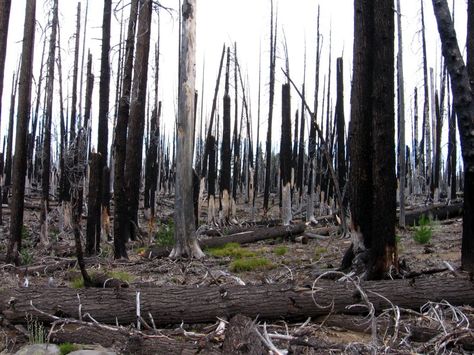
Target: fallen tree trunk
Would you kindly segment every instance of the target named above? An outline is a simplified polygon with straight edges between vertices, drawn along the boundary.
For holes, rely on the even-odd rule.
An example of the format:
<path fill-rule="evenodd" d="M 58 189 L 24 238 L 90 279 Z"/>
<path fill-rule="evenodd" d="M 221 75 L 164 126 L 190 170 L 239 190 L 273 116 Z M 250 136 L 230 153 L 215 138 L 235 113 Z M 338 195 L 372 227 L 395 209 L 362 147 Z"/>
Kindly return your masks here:
<path fill-rule="evenodd" d="M 407 226 L 412 226 L 417 224 L 422 216 L 430 217 L 431 219 L 438 220 L 443 220 L 458 217 L 462 217 L 463 213 L 463 202 L 459 202 L 451 205 L 437 205 L 429 206 L 411 211 L 406 211 L 405 222 Z"/>
<path fill-rule="evenodd" d="M 136 321 L 137 292 L 140 292 L 140 308 L 143 315 L 151 314 L 157 326 L 184 323 L 199 323 L 214 322 L 218 316 L 229 318 L 240 313 L 253 319 L 266 320 L 284 319 L 290 321 L 295 321 L 331 313 L 364 314 L 368 311 L 365 305 L 347 308 L 349 306 L 363 303 L 363 298 L 352 282 L 336 282 L 321 280 L 315 285 L 314 291 L 309 287 L 298 287 L 287 284 L 274 284 L 255 286 L 183 287 L 148 287 L 140 290 L 132 288 L 102 289 L 40 288 L 0 289 L 0 312 L 8 320 L 14 323 L 26 323 L 26 313 L 36 316 L 42 321 L 50 321 L 50 317 L 37 311 L 35 307 L 45 313 L 67 318 L 80 318 L 79 312 L 83 314 L 88 313 L 98 322 L 110 324 L 129 324 Z M 445 300 L 454 305 L 474 305 L 474 283 L 463 278 L 432 278 L 428 279 L 369 281 L 359 284 L 377 312 L 393 306 L 386 299 L 403 308 L 418 309 L 428 301 L 438 301 Z"/>
<path fill-rule="evenodd" d="M 56 328 L 56 330 L 52 332 L 50 340 L 55 343 L 67 343 L 65 342 L 80 344 L 99 344 L 104 347 L 108 348 L 112 348 L 126 354 L 196 354 L 202 352 L 206 354 L 221 354 L 221 352 L 213 349 L 207 341 L 201 342 L 190 339 L 183 340 L 182 333 L 177 340 L 170 336 L 160 334 L 154 335 L 153 334 L 147 335 L 131 329 L 106 327 L 91 324 L 89 325 L 66 324 Z"/>
<path fill-rule="evenodd" d="M 252 243 L 263 240 L 279 238 L 280 237 L 294 237 L 303 233 L 305 229 L 305 224 L 296 224 L 296 225 L 272 227 L 273 228 L 261 228 L 250 230 L 236 234 L 199 240 L 199 244 L 202 249 L 223 246 L 228 243 L 234 243 L 245 244 Z M 155 247 L 150 248 L 146 253 L 145 257 L 154 258 L 167 257 L 171 251 L 172 247 Z"/>

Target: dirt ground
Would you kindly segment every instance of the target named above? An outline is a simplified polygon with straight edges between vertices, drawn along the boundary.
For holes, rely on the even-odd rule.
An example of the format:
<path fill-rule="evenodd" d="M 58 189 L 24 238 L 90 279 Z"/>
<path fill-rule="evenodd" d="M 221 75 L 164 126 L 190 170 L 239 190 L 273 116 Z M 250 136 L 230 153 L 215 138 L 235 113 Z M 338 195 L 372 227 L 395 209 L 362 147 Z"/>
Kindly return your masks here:
<path fill-rule="evenodd" d="M 111 272 L 124 278 L 130 287 L 148 285 L 198 285 L 237 284 L 256 285 L 291 282 L 298 285 L 310 284 L 323 273 L 337 269 L 350 240 L 336 235 L 314 237 L 320 227 L 334 224 L 332 219 L 321 219 L 318 225 L 308 225 L 306 231 L 311 236 L 304 245 L 301 240 L 292 241 L 281 238 L 243 245 L 239 252 L 267 260 L 266 265 L 251 271 L 239 271 L 234 264 L 236 257 L 232 255 L 218 256 L 208 249 L 206 258 L 199 260 L 148 259 L 145 251 L 150 241 L 168 237 L 172 230 L 159 222 L 153 227 L 154 233 L 147 236 L 148 223 L 143 222 L 141 226 L 144 234 L 143 240 L 129 244 L 129 260 L 113 260 L 112 242 L 102 242 L 102 253 L 88 267 L 91 272 Z M 474 314 L 470 307 L 458 307 L 455 312 L 449 307 L 441 307 L 446 318 L 437 324 L 435 319 L 421 312 L 406 313 L 400 320 L 401 324 L 419 322 L 421 318 L 429 319 L 429 327 L 439 330 L 439 336 L 432 339 L 425 344 L 408 340 L 407 334 L 402 331 L 397 336 L 383 331 L 371 331 L 371 321 L 348 316 L 341 321 L 334 318 L 312 319 L 305 323 L 291 324 L 282 321 L 266 325 L 266 331 L 286 335 L 287 339 L 274 338 L 273 344 L 284 352 L 308 354 L 325 353 L 449 353 L 469 353 L 470 349 L 456 343 L 456 338 L 446 342 L 446 337 L 460 325 L 450 313 L 459 312 L 471 320 Z M 39 267 L 75 258 L 72 232 L 59 230 L 61 209 L 53 203 L 50 215 L 50 232 L 52 247 L 45 249 L 39 248 L 39 207 L 37 198 L 30 198 L 26 202 L 23 242 L 24 250 L 21 255 L 24 266 L 29 266 L 26 274 L 10 265 L 0 264 L 1 281 L 4 287 L 25 287 L 25 276 L 29 286 L 52 287 L 77 287 L 77 280 L 80 275 L 76 264 L 50 272 Z M 412 227 L 397 231 L 398 250 L 401 265 L 410 271 L 427 272 L 420 277 L 452 278 L 460 267 L 461 234 L 462 224 L 461 218 L 442 221 L 433 221 L 428 226 L 432 233 L 432 239 L 424 245 L 413 240 L 418 228 Z M 11 324 L 0 318 L 0 351 L 11 352 L 28 342 L 28 330 Z M 0 256 L 5 254 L 9 225 L 9 209 L 4 207 L 4 223 L 0 228 Z M 329 344 L 323 351 L 314 347 L 291 344 L 289 337 L 302 332 L 310 345 L 311 341 Z M 157 219 L 163 219 L 172 213 L 173 199 L 161 198 Z M 243 204 L 237 210 L 238 223 L 249 222 L 251 209 Z M 196 332 L 205 334 L 210 324 L 190 327 Z M 344 327 L 344 322 L 365 322 L 366 326 Z M 272 217 L 278 218 L 278 205 L 270 210 Z M 220 350 L 222 339 L 213 344 L 215 349 Z M 381 314 L 374 321 L 383 321 L 387 315 Z M 257 323 L 258 328 L 263 332 L 263 323 Z M 180 325 L 170 325 L 171 330 Z M 201 233 L 207 229 L 201 226 Z M 205 210 L 201 216 L 205 220 Z"/>

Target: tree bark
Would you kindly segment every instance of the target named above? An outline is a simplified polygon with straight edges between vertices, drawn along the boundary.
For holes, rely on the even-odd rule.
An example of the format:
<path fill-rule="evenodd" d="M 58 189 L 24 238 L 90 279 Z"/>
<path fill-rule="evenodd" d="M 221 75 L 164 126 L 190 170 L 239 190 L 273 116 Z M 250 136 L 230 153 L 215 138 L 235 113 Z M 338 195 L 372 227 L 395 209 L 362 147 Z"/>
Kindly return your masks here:
<path fill-rule="evenodd" d="M 176 155 L 176 182 L 175 211 L 175 245 L 170 256 L 176 258 L 184 256 L 199 258 L 204 256 L 197 241 L 195 233 L 195 225 L 193 209 L 193 173 L 192 168 L 193 152 L 194 112 L 195 88 L 196 32 L 196 0 L 184 0 L 182 7 L 182 12 L 179 72 L 178 113 Z"/>
<path fill-rule="evenodd" d="M 78 71 L 79 47 L 80 40 L 81 10 L 81 4 L 79 1 L 77 7 L 76 23 L 75 44 L 74 61 L 73 72 L 72 95 L 71 103 L 70 124 L 70 140 L 72 143 L 75 139 L 77 120 L 77 93 Z"/>
<path fill-rule="evenodd" d="M 35 24 L 36 14 L 36 0 L 27 0 L 25 13 L 24 34 L 22 50 L 21 68 L 19 86 L 17 125 L 15 145 L 15 155 L 13 165 L 13 178 L 10 227 L 10 238 L 8 244 L 6 259 L 8 263 L 13 263 L 18 264 L 19 260 L 19 252 L 21 248 L 21 235 L 23 222 L 25 178 L 26 170 L 27 148 L 27 133 L 30 110 L 31 97 L 32 71 L 34 52 Z"/>
<path fill-rule="evenodd" d="M 339 187 L 342 189 L 344 189 L 346 178 L 346 168 L 345 141 L 345 127 L 344 104 L 344 97 L 343 74 L 343 58 L 337 58 L 337 91 L 336 110 L 336 114 L 335 121 L 336 119 L 337 142 L 337 167 Z"/>
<path fill-rule="evenodd" d="M 241 286 L 197 287 L 193 286 L 179 287 L 163 286 L 159 287 L 104 289 L 34 288 L 9 289 L 0 291 L 0 310 L 3 316 L 12 323 L 26 324 L 26 312 L 45 322 L 52 321 L 49 317 L 34 310 L 30 304 L 46 313 L 64 317 L 79 318 L 78 309 L 84 314 L 89 313 L 97 322 L 109 324 L 128 324 L 136 322 L 136 292 L 140 290 L 140 306 L 142 314 L 151 314 L 157 326 L 185 323 L 190 324 L 209 322 L 214 322 L 217 317 L 231 317 L 237 314 L 242 314 L 252 319 L 267 320 L 285 319 L 287 321 L 297 321 L 326 314 L 366 314 L 367 308 L 363 302 L 361 292 L 350 282 L 336 282 L 320 280 L 313 291 L 310 287 L 299 287 L 288 284 L 274 284 L 254 286 Z M 387 280 L 375 282 L 371 281 L 361 282 L 360 286 L 378 313 L 395 305 L 399 307 L 419 310 L 427 301 L 438 302 L 445 300 L 454 306 L 474 304 L 474 287 L 472 281 L 458 278 L 452 279 Z M 79 308 L 78 296 L 79 294 L 81 307 Z"/>
<path fill-rule="evenodd" d="M 433 0 L 433 6 L 435 15 L 442 44 L 442 50 L 451 79 L 453 94 L 453 104 L 457 115 L 458 123 L 464 167 L 464 188 L 463 227 L 461 261 L 463 269 L 474 272 L 474 119 L 474 103 L 472 91 L 472 76 L 470 79 L 468 70 L 465 65 L 458 45 L 452 20 L 446 0 Z M 468 67 L 470 68 L 474 65 L 472 56 L 468 56 Z M 468 43 L 468 54 L 472 54 L 472 38 Z M 469 4 L 470 15 L 472 15 L 472 0 Z M 468 16 L 471 17 L 470 24 L 470 28 L 472 28 L 472 16 Z"/>
<path fill-rule="evenodd" d="M 130 234 L 127 238 L 135 239 L 138 229 L 138 213 L 139 203 L 140 179 L 142 163 L 142 150 L 144 133 L 145 113 L 145 108 L 147 91 L 148 60 L 150 45 L 152 4 L 152 0 L 140 0 L 139 6 L 140 10 L 138 21 L 137 36 L 137 43 L 135 57 L 134 77 L 130 103 L 129 129 L 126 144 L 126 152 L 124 176 L 128 207 L 128 216 L 130 225 L 128 231 Z"/>
<path fill-rule="evenodd" d="M 292 219 L 291 202 L 291 158 L 292 154 L 291 149 L 291 108 L 290 85 L 291 84 L 287 83 L 282 85 L 282 124 L 281 131 L 280 154 L 280 166 L 282 190 L 282 203 L 281 214 L 283 222 L 283 225 L 289 225 Z"/>
<path fill-rule="evenodd" d="M 119 103 L 117 122 L 115 130 L 115 143 L 114 192 L 114 257 L 117 259 L 122 257 L 127 258 L 126 243 L 129 237 L 130 222 L 128 216 L 125 188 L 125 179 L 124 174 L 126 155 L 127 128 L 128 124 L 130 103 L 130 94 L 132 81 L 133 59 L 133 55 L 135 43 L 135 33 L 137 20 L 138 6 L 138 0 L 134 0 L 131 2 L 125 53 L 125 60 L 122 87 L 122 94 Z"/>

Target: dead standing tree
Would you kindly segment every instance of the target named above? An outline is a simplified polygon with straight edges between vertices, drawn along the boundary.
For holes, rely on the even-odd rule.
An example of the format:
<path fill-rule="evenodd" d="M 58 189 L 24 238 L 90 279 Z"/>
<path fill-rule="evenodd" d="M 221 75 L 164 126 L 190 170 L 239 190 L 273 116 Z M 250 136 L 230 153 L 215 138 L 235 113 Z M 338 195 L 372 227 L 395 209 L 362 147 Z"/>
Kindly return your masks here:
<path fill-rule="evenodd" d="M 192 169 L 193 149 L 194 114 L 195 86 L 196 28 L 196 0 L 184 0 L 182 7 L 181 35 L 180 48 L 179 77 L 178 108 L 177 136 L 176 155 L 176 186 L 175 209 L 175 245 L 169 257 L 177 258 L 183 256 L 202 258 L 204 255 L 196 239 L 193 202 L 193 173 Z"/>
<path fill-rule="evenodd" d="M 129 237 L 129 233 L 130 223 L 127 217 L 127 207 L 125 191 L 125 179 L 124 174 L 126 151 L 127 128 L 128 124 L 130 103 L 130 96 L 132 80 L 133 60 L 133 55 L 135 44 L 135 36 L 138 8 L 138 0 L 133 0 L 131 4 L 125 53 L 125 59 L 122 86 L 122 94 L 119 103 L 117 122 L 114 145 L 115 145 L 114 190 L 114 200 L 115 204 L 114 215 L 114 257 L 119 258 L 123 257 L 127 258 L 126 247 L 126 243 Z"/>
<path fill-rule="evenodd" d="M 464 63 L 458 44 L 448 5 L 446 0 L 432 0 L 442 45 L 442 50 L 451 80 L 453 95 L 453 104 L 457 115 L 464 169 L 464 192 L 462 249 L 461 260 L 463 269 L 474 273 L 474 119 L 473 79 L 474 75 L 474 32 L 474 6 L 473 1 L 469 0 L 468 5 L 467 68 Z"/>
<path fill-rule="evenodd" d="M 227 58 L 225 82 L 225 91 L 223 101 L 223 129 L 222 133 L 221 158 L 220 191 L 222 218 L 224 224 L 229 222 L 231 205 L 230 199 L 231 171 L 231 126 L 230 119 L 231 121 L 231 99 L 229 93 L 229 80 L 230 50 L 228 49 L 227 54 Z"/>
<path fill-rule="evenodd" d="M 45 246 L 49 245 L 48 218 L 50 183 L 51 149 L 51 131 L 53 110 L 54 83 L 56 44 L 56 40 L 58 25 L 58 0 L 55 0 L 53 4 L 50 41 L 49 45 L 48 64 L 46 83 L 46 107 L 44 127 L 44 136 L 42 162 L 42 195 L 41 202 L 40 225 L 40 240 L 42 245 Z"/>
<path fill-rule="evenodd" d="M 26 170 L 27 150 L 27 131 L 30 112 L 33 58 L 34 54 L 35 23 L 36 13 L 36 0 L 27 0 L 25 13 L 24 34 L 22 50 L 21 69 L 20 73 L 18 107 L 17 125 L 15 145 L 15 155 L 13 165 L 13 179 L 11 208 L 10 235 L 6 258 L 8 263 L 19 263 L 19 252 L 21 248 L 21 236 L 23 223 L 24 203 L 24 197 Z"/>
<path fill-rule="evenodd" d="M 129 230 L 131 239 L 135 239 L 138 232 L 138 214 L 139 202 L 140 178 L 142 163 L 142 157 L 145 116 L 145 101 L 147 90 L 148 60 L 150 45 L 150 34 L 152 10 L 152 0 L 141 0 L 139 5 L 140 11 L 138 22 L 137 37 L 137 43 L 135 57 L 134 79 L 130 103 L 129 127 L 126 147 L 125 170 L 125 183 L 128 208 L 128 220 L 131 224 Z"/>
<path fill-rule="evenodd" d="M 110 67 L 109 60 L 111 27 L 111 10 L 112 0 L 104 0 L 102 31 L 101 70 L 99 89 L 99 108 L 98 131 L 98 142 L 97 146 L 100 157 L 95 171 L 91 170 L 91 175 L 97 177 L 89 181 L 89 192 L 97 198 L 89 200 L 89 203 L 86 245 L 86 253 L 90 255 L 100 252 L 101 211 L 101 207 L 108 203 L 102 198 L 105 194 L 102 188 L 102 174 L 107 164 L 108 148 L 108 123 L 109 103 L 110 81 Z"/>
<path fill-rule="evenodd" d="M 351 164 L 350 165 L 350 199 L 353 243 L 343 259 L 343 267 L 362 264 L 359 272 L 369 279 L 380 279 L 393 267 L 398 267 L 395 237 L 396 203 L 395 153 L 394 140 L 394 24 L 393 1 L 355 0 L 354 7 L 354 55 L 351 103 L 351 119 L 349 131 Z"/>

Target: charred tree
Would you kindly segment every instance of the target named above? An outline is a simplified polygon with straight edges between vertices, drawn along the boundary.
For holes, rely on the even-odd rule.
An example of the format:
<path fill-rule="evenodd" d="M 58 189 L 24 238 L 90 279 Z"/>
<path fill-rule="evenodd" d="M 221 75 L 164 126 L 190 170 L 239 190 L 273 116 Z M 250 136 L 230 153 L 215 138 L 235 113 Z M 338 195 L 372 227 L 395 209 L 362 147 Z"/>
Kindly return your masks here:
<path fill-rule="evenodd" d="M 131 86 L 132 82 L 133 58 L 135 43 L 135 34 L 138 10 L 138 0 L 133 0 L 131 4 L 125 52 L 125 57 L 122 86 L 122 95 L 119 102 L 119 105 L 115 136 L 114 147 L 115 151 L 114 184 L 114 256 L 116 259 L 122 257 L 127 258 L 126 245 L 130 232 L 130 224 L 128 216 L 125 188 L 125 178 L 124 174 L 126 153 L 126 148 L 127 130 L 129 115 Z"/>
<path fill-rule="evenodd" d="M 433 0 L 433 6 L 442 45 L 442 50 L 451 80 L 453 95 L 453 105 L 457 115 L 462 155 L 464 164 L 464 192 L 462 245 L 461 260 L 462 268 L 470 272 L 474 272 L 474 123 L 473 119 L 474 115 L 473 83 L 474 69 L 474 41 L 472 37 L 474 28 L 474 5 L 472 0 L 468 1 L 467 68 L 460 52 L 452 20 L 446 0 Z"/>
<path fill-rule="evenodd" d="M 21 235 L 23 223 L 24 203 L 24 197 L 27 156 L 27 133 L 30 111 L 32 79 L 33 75 L 32 71 L 34 52 L 35 22 L 36 16 L 36 0 L 27 0 L 26 5 L 22 51 L 21 67 L 19 83 L 19 90 L 17 122 L 15 145 L 15 155 L 13 163 L 13 178 L 10 226 L 10 236 L 6 256 L 7 262 L 19 264 L 19 252 L 21 248 Z"/>
<path fill-rule="evenodd" d="M 281 184 L 282 186 L 282 204 L 281 213 L 283 225 L 289 225 L 292 219 L 291 202 L 291 134 L 291 108 L 290 85 L 288 83 L 282 85 L 282 121 L 281 134 L 280 157 Z"/>
<path fill-rule="evenodd" d="M 401 14 L 400 0 L 397 0 L 397 19 L 398 41 L 397 66 L 397 76 L 398 90 L 397 94 L 398 104 L 398 143 L 399 141 L 398 150 L 399 174 L 399 199 L 400 203 L 399 226 L 404 227 L 405 225 L 405 186 L 406 178 L 405 145 L 405 96 L 403 62 L 403 41 L 401 19 L 402 15 Z"/>
<path fill-rule="evenodd" d="M 276 20 L 274 20 L 274 7 L 273 0 L 271 0 L 270 32 L 270 53 L 269 68 L 270 72 L 269 97 L 269 101 L 268 124 L 266 140 L 266 149 L 265 180 L 264 191 L 263 212 L 265 217 L 269 207 L 269 202 L 271 179 L 271 160 L 272 156 L 271 151 L 272 126 L 274 99 L 275 77 L 276 55 L 277 30 Z"/>
<path fill-rule="evenodd" d="M 10 110 L 8 130 L 7 143 L 4 172 L 5 175 L 3 197 L 3 203 L 8 203 L 8 194 L 11 189 L 12 179 L 12 172 L 13 150 L 13 145 L 14 123 L 14 114 L 15 112 L 14 107 L 16 99 L 16 95 L 18 80 L 19 79 L 15 80 L 15 75 L 13 75 L 12 88 L 11 98 L 10 103 Z"/>
<path fill-rule="evenodd" d="M 335 118 L 336 122 L 337 142 L 337 168 L 339 185 L 341 189 L 344 189 L 346 179 L 345 146 L 345 133 L 344 102 L 343 72 L 343 60 L 340 56 L 337 60 L 337 94 L 336 107 Z M 342 215 L 346 215 L 343 212 Z"/>
<path fill-rule="evenodd" d="M 79 1 L 77 7 L 76 24 L 75 43 L 74 62 L 73 71 L 72 94 L 71 104 L 70 121 L 70 141 L 73 142 L 75 138 L 76 133 L 77 117 L 77 93 L 78 71 L 79 48 L 80 38 L 81 12 L 81 4 Z"/>
<path fill-rule="evenodd" d="M 231 133 L 231 99 L 229 95 L 229 76 L 230 52 L 228 49 L 227 56 L 225 87 L 225 91 L 223 101 L 223 129 L 222 133 L 221 156 L 220 190 L 220 195 L 222 211 L 223 222 L 226 223 L 229 221 L 231 205 L 230 204 L 231 170 L 231 141 L 230 137 Z"/>
<path fill-rule="evenodd" d="M 125 168 L 124 172 L 126 193 L 128 206 L 128 220 L 130 224 L 128 231 L 130 234 L 126 238 L 135 239 L 138 232 L 138 216 L 140 181 L 142 162 L 142 150 L 144 133 L 145 113 L 145 105 L 147 90 L 148 60 L 150 45 L 150 37 L 152 6 L 152 0 L 141 0 L 139 4 L 140 11 L 138 20 L 137 39 L 135 58 L 134 77 L 130 101 L 129 125 L 126 146 Z"/>
<path fill-rule="evenodd" d="M 358 258 L 365 255 L 362 259 L 364 265 L 362 271 L 367 279 L 378 279 L 384 277 L 391 267 L 398 267 L 395 237 L 396 203 L 395 153 L 394 140 L 394 28 L 393 1 L 376 1 L 356 0 L 354 10 L 354 58 L 351 103 L 350 142 L 349 146 L 351 159 L 350 170 L 350 189 L 353 243 L 343 261 L 343 267 L 346 266 L 347 256 L 356 254 Z"/>
<path fill-rule="evenodd" d="M 50 181 L 51 153 L 51 131 L 53 112 L 54 80 L 55 66 L 56 41 L 58 25 L 58 0 L 54 0 L 52 12 L 51 33 L 50 38 L 48 60 L 48 65 L 45 91 L 47 95 L 44 128 L 44 138 L 42 154 L 42 194 L 40 220 L 40 239 L 42 245 L 49 245 L 49 232 L 48 217 L 49 203 Z"/>
<path fill-rule="evenodd" d="M 196 0 L 184 0 L 182 6 L 179 72 L 178 113 L 176 155 L 176 177 L 175 218 L 175 245 L 169 257 L 178 258 L 184 256 L 199 258 L 204 256 L 199 246 L 195 233 L 195 225 L 193 209 L 193 172 L 192 167 L 193 153 L 194 111 L 195 89 L 196 31 Z"/>

